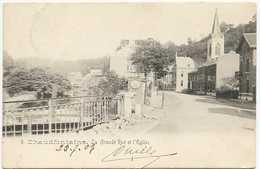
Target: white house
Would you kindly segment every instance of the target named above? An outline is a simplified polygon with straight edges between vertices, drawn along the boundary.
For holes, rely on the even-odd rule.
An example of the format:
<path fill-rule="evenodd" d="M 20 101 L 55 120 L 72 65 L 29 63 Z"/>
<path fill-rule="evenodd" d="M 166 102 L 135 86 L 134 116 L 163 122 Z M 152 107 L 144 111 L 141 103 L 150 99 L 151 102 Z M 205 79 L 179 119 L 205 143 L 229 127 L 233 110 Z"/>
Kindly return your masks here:
<path fill-rule="evenodd" d="M 180 57 L 176 56 L 175 74 L 176 82 L 176 91 L 179 92 L 184 91 L 182 90 L 188 89 L 188 73 L 189 73 L 196 70 L 196 65 L 194 61 L 194 60 L 189 57 Z"/>

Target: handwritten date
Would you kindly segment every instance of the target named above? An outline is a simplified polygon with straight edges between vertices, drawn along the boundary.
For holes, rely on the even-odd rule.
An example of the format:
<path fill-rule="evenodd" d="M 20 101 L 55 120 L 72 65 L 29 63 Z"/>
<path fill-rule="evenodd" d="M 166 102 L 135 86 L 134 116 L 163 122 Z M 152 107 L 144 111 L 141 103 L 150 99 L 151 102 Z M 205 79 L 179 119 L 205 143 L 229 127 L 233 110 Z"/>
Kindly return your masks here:
<path fill-rule="evenodd" d="M 97 144 L 97 142 L 93 140 L 89 143 L 83 144 L 63 144 L 59 145 L 59 147 L 55 150 L 58 152 L 62 152 L 69 153 L 70 158 L 71 157 L 76 153 L 82 151 L 84 151 L 88 153 L 88 154 L 92 154 L 95 149 L 95 147 Z"/>

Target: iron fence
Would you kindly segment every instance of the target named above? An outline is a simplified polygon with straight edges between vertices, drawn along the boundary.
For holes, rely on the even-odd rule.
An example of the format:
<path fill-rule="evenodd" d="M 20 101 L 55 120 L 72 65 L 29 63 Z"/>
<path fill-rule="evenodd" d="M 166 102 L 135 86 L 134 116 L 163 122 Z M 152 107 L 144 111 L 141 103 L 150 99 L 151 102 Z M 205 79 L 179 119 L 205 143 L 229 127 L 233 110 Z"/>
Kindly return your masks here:
<path fill-rule="evenodd" d="M 62 99 L 36 100 L 7 102 L 3 103 L 4 107 L 3 116 L 3 136 L 14 136 L 31 135 L 44 134 L 57 133 L 76 132 L 82 130 L 86 130 L 98 124 L 104 123 L 119 118 L 123 111 L 124 98 L 123 96 L 109 97 L 74 97 Z M 17 104 L 14 106 L 10 106 L 10 104 Z"/>

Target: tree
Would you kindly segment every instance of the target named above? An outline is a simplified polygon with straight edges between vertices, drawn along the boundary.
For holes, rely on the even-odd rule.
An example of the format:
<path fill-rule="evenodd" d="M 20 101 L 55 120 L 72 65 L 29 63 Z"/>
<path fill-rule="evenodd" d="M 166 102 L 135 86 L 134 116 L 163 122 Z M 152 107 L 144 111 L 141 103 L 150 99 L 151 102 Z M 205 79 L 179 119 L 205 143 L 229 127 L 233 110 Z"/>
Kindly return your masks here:
<path fill-rule="evenodd" d="M 141 43 L 140 45 L 136 46 L 134 53 L 132 55 L 131 59 L 133 64 L 137 66 L 137 71 L 141 73 L 144 73 L 146 79 L 148 73 L 153 72 L 154 72 L 156 77 L 154 78 L 158 79 L 162 77 L 166 74 L 168 70 L 168 66 L 173 62 L 173 58 L 168 55 L 167 49 L 162 46 L 159 42 L 150 38 Z"/>
<path fill-rule="evenodd" d="M 193 41 L 190 37 L 187 39 L 187 44 L 190 45 L 194 42 Z"/>
<path fill-rule="evenodd" d="M 227 77 L 222 79 L 224 83 L 222 87 L 223 87 L 230 90 L 238 90 L 239 86 L 239 80 L 234 77 Z"/>
<path fill-rule="evenodd" d="M 257 23 L 256 19 L 256 15 L 255 13 L 251 19 L 248 24 L 245 25 L 245 32 L 248 33 L 255 33 L 256 31 L 256 23 Z"/>
<path fill-rule="evenodd" d="M 5 50 L 3 53 L 3 76 L 5 80 L 5 77 L 9 75 L 10 71 L 14 68 L 14 61 L 11 55 L 9 55 Z"/>
<path fill-rule="evenodd" d="M 4 82 L 4 87 L 7 88 L 8 93 L 12 96 L 12 95 L 17 94 L 23 91 L 29 91 L 42 92 L 46 94 L 47 93 L 52 93 L 53 89 L 56 88 L 59 92 L 63 91 L 68 90 L 72 87 L 70 83 L 67 79 L 60 75 L 51 73 L 39 68 L 35 68 L 27 70 L 28 69 L 18 68 L 14 68 L 10 73 Z"/>
<path fill-rule="evenodd" d="M 170 41 L 163 45 L 163 48 L 165 48 L 168 56 L 169 56 L 169 60 L 172 62 L 175 62 L 176 52 L 180 52 L 178 50 L 178 46 L 174 43 Z"/>
<path fill-rule="evenodd" d="M 224 33 L 228 31 L 232 28 L 233 28 L 234 25 L 232 24 L 227 24 L 226 22 L 222 22 L 220 25 L 220 29 L 222 33 Z"/>
<path fill-rule="evenodd" d="M 108 96 L 112 96 L 118 94 L 119 91 L 122 90 L 126 90 L 127 88 L 127 80 L 123 78 L 120 78 L 115 72 L 111 71 L 105 73 L 105 78 L 100 81 L 98 85 L 98 88 L 102 90 L 102 95 Z"/>
<path fill-rule="evenodd" d="M 256 31 L 256 16 L 255 14 L 247 24 L 240 24 L 236 26 L 223 22 L 220 25 L 221 32 L 225 34 L 224 35 L 225 53 L 227 53 L 232 50 L 232 51 L 236 51 L 237 48 L 239 44 L 239 42 L 244 32 L 245 33 L 255 33 Z M 188 40 L 188 44 L 183 44 L 178 46 L 178 54 L 184 56 L 190 57 L 194 59 L 196 63 L 200 64 L 205 62 L 207 58 L 207 42 L 210 37 L 211 36 L 207 36 L 198 41 L 191 41 L 190 37 Z"/>

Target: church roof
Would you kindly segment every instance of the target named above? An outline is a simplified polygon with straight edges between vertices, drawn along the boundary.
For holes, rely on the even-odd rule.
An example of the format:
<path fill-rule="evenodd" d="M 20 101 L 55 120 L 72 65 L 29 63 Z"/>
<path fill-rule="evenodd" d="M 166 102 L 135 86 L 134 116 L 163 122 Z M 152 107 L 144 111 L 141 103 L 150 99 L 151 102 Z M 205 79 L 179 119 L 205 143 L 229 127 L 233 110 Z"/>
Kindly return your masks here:
<path fill-rule="evenodd" d="M 220 28 L 219 22 L 218 13 L 217 9 L 216 9 L 214 18 L 212 30 L 212 34 L 219 33 L 217 34 L 221 33 Z"/>
<path fill-rule="evenodd" d="M 256 48 L 256 33 L 244 33 L 243 35 L 245 39 L 249 46 L 250 47 L 254 48 L 255 46 Z"/>

